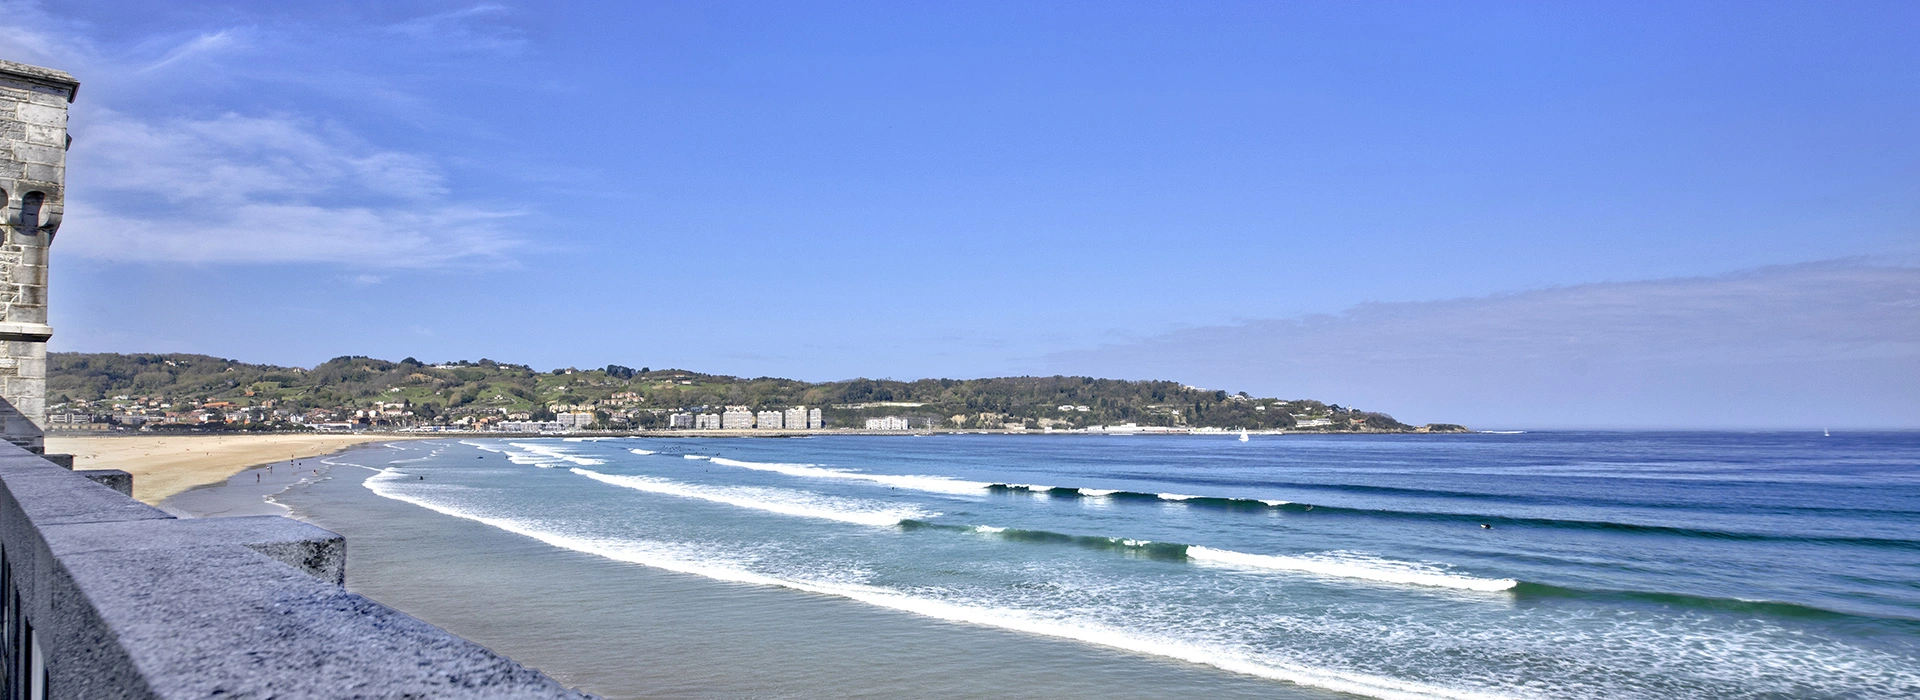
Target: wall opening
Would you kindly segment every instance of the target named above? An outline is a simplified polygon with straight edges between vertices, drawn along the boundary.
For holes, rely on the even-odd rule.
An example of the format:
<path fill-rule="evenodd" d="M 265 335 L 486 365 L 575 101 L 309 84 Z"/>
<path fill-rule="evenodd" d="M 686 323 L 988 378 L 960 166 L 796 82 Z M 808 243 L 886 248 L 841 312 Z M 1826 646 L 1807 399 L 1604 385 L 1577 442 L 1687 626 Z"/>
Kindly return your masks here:
<path fill-rule="evenodd" d="M 24 194 L 22 201 L 20 219 L 21 226 L 29 233 L 34 233 L 40 226 L 42 210 L 46 196 L 37 190 Z"/>

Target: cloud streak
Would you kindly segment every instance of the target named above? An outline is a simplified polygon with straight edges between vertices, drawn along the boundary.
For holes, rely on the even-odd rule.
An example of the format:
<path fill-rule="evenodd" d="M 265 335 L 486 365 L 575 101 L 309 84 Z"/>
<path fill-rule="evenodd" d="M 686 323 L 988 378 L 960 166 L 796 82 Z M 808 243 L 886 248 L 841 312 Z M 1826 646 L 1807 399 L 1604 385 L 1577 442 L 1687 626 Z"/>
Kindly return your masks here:
<path fill-rule="evenodd" d="M 177 100 L 166 100 L 128 111 L 115 103 L 155 84 L 166 84 L 190 69 L 194 83 L 245 80 L 263 45 L 277 52 L 311 42 L 253 29 L 215 29 L 161 42 L 142 42 L 122 55 L 101 48 L 84 27 L 59 20 L 32 3 L 0 2 L 15 21 L 0 29 L 0 50 L 16 58 L 66 68 L 84 80 L 101 77 L 76 108 L 71 127 L 76 140 L 68 155 L 68 199 L 58 254 L 117 263 L 188 263 L 222 265 L 316 264 L 357 268 L 433 268 L 511 264 L 526 240 L 517 230 L 527 211 L 468 200 L 449 186 L 444 168 L 430 156 L 377 146 L 339 123 L 293 112 L 181 114 Z M 499 9 L 483 6 L 420 20 L 421 31 L 461 29 L 453 39 L 417 38 L 421 43 L 469 45 Z"/>
<path fill-rule="evenodd" d="M 349 136 L 291 117 L 249 117 L 229 114 L 209 119 L 177 119 L 153 123 L 101 110 L 70 154 L 71 214 L 62 235 L 63 252 L 113 262 L 181 262 L 225 264 L 322 263 L 388 268 L 427 267 L 504 261 L 519 244 L 511 229 L 520 212 L 451 201 L 442 174 L 428 158 L 373 148 Z"/>
<path fill-rule="evenodd" d="M 1249 387 L 1290 396 L 1314 396 L 1399 413 L 1416 420 L 1453 420 L 1527 427 L 1778 427 L 1822 424 L 1920 427 L 1920 268 L 1834 261 L 1744 271 L 1723 276 L 1567 286 L 1505 295 L 1431 302 L 1364 304 L 1341 314 L 1182 330 L 1142 342 L 1058 354 L 1049 358 L 1053 370 L 1133 377 L 1177 377 L 1213 386 Z"/>

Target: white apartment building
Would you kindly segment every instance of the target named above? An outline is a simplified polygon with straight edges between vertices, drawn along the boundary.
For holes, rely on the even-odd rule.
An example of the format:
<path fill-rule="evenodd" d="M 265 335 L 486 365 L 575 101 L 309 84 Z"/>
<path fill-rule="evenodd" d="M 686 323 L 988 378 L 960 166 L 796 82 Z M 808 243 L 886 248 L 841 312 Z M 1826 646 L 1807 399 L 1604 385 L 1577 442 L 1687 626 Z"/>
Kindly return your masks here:
<path fill-rule="evenodd" d="M 594 413 L 582 411 L 557 413 L 554 420 L 565 429 L 584 429 L 596 421 Z"/>
<path fill-rule="evenodd" d="M 887 416 L 889 417 L 865 419 L 866 430 L 902 431 L 909 430 L 908 419 L 895 416 Z"/>
<path fill-rule="evenodd" d="M 761 411 L 756 414 L 756 426 L 760 429 L 781 429 L 783 425 L 783 415 L 780 411 L 770 410 Z"/>
<path fill-rule="evenodd" d="M 668 423 L 669 429 L 690 429 L 695 427 L 695 418 L 693 414 L 687 413 L 674 413 L 669 416 Z"/>
<path fill-rule="evenodd" d="M 532 421 L 503 421 L 497 424 L 497 429 L 504 432 L 537 433 L 557 432 L 564 429 L 561 423 L 557 421 L 536 422 Z"/>
<path fill-rule="evenodd" d="M 737 408 L 730 408 L 720 416 L 721 425 L 722 429 L 750 429 L 754 428 L 755 414 L 748 409 Z"/>
<path fill-rule="evenodd" d="M 695 416 L 695 428 L 702 430 L 716 430 L 722 428 L 721 415 L 717 414 L 704 413 Z"/>

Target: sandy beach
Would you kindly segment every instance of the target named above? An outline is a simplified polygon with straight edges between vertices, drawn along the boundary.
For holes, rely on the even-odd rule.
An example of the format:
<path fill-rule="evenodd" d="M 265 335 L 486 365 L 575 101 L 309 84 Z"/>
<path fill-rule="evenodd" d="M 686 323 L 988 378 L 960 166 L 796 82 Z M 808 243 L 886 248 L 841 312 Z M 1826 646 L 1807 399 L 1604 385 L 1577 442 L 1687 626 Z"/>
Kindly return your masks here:
<path fill-rule="evenodd" d="M 76 469 L 120 469 L 133 474 L 134 498 L 155 505 L 170 496 L 200 485 L 217 483 L 248 468 L 278 461 L 326 455 L 365 443 L 413 439 L 409 436 L 367 435 L 265 434 L 261 435 L 201 435 L 74 437 L 54 436 L 46 437 L 46 452 L 74 454 Z"/>

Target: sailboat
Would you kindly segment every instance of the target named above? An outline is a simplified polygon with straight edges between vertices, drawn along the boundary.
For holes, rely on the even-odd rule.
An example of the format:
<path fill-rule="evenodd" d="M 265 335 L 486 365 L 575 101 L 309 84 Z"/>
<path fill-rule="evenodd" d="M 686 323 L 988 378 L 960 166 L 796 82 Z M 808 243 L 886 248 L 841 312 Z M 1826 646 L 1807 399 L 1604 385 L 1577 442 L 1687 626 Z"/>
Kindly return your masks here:
<path fill-rule="evenodd" d="M 1241 442 L 1247 442 L 1250 440 L 1248 432 L 1244 428 L 1240 432 L 1238 440 Z"/>
<path fill-rule="evenodd" d="M 1830 437 L 1831 435 L 1829 430 L 1825 428 L 1823 428 L 1823 437 Z"/>

